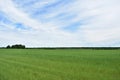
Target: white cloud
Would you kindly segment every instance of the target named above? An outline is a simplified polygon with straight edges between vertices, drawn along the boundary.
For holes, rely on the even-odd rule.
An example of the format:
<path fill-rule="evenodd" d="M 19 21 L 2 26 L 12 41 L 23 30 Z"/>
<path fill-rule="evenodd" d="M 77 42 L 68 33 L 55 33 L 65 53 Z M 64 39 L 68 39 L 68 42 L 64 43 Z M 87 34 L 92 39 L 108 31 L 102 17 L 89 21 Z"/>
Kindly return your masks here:
<path fill-rule="evenodd" d="M 80 31 L 82 31 L 81 35 L 82 34 L 83 34 L 85 42 L 87 42 L 91 44 L 91 45 L 98 46 L 112 46 L 117 45 L 114 43 L 118 42 L 116 43 L 120 42 L 120 34 L 119 36 L 120 28 L 120 14 L 119 16 L 120 12 L 119 8 L 120 6 L 120 2 L 117 1 L 119 0 L 103 0 L 105 1 L 100 1 L 104 4 L 99 7 L 95 9 L 94 8 L 87 12 L 86 13 L 90 15 L 88 16 L 96 15 L 95 17 L 93 16 L 90 21 L 89 20 L 87 25 L 85 25 L 81 26 Z M 99 6 L 98 4 L 96 7 Z M 79 33 L 80 32 L 76 33 L 79 34 Z M 93 5 L 92 3 L 91 5 Z"/>
<path fill-rule="evenodd" d="M 119 9 L 120 5 L 120 1 L 118 0 L 103 0 L 105 1 L 97 0 L 92 1 L 88 0 L 77 0 L 72 3 L 65 6 L 62 5 L 61 7 L 53 8 L 52 8 L 50 13 L 48 13 L 45 15 L 43 15 L 43 18 L 50 19 L 52 19 L 50 21 L 42 22 L 42 21 L 41 17 L 39 20 L 35 18 L 31 17 L 31 15 L 27 12 L 29 8 L 22 9 L 18 8 L 15 3 L 11 0 L 0 0 L 0 10 L 4 12 L 11 20 L 21 23 L 28 27 L 33 28 L 30 30 L 19 30 L 11 29 L 11 26 L 9 25 L 4 24 L 4 26 L 6 26 L 9 28 L 5 30 L 9 32 L 6 32 L 1 30 L 0 33 L 5 35 L 0 35 L 0 39 L 2 40 L 0 43 L 7 42 L 7 41 L 9 42 L 5 44 L 11 43 L 9 44 L 16 43 L 21 43 L 25 44 L 29 46 L 115 46 L 117 45 L 115 44 L 120 42 L 120 34 L 119 36 L 120 28 L 120 11 Z M 82 23 L 79 28 L 80 29 L 75 31 L 77 32 L 70 32 L 60 29 L 66 26 L 70 25 L 73 23 L 78 22 Z M 32 6 L 33 10 L 34 8 L 36 9 L 52 3 L 56 1 L 55 0 L 49 1 L 46 0 L 41 3 L 39 1 Z M 60 19 L 57 17 L 56 16 L 62 13 L 67 13 L 69 17 L 69 15 L 74 15 L 76 16 L 71 19 Z M 10 29 L 11 31 L 11 32 L 9 31 Z M 119 45 L 118 43 L 117 47 Z M 62 16 L 65 17 L 67 16 Z"/>

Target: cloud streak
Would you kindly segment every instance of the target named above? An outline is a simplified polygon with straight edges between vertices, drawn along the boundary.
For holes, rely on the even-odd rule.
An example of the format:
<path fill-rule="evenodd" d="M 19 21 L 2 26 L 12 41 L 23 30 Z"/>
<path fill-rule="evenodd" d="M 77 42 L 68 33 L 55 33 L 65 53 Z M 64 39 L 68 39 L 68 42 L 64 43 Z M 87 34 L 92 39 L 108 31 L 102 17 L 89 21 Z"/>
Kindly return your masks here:
<path fill-rule="evenodd" d="M 26 45 L 30 47 L 37 46 L 35 47 L 40 46 L 47 47 L 47 46 L 51 47 L 55 46 L 62 47 L 69 46 L 73 47 L 90 46 L 120 46 L 120 38 L 119 34 L 120 30 L 120 15 L 119 17 L 120 11 L 119 9 L 120 5 L 120 1 L 118 0 L 106 0 L 102 1 L 98 0 L 93 1 L 87 0 L 36 0 L 26 0 L 22 1 L 18 0 L 0 0 L 0 33 L 5 35 L 0 35 L 0 46 L 4 46 L 8 44 L 21 43 Z"/>

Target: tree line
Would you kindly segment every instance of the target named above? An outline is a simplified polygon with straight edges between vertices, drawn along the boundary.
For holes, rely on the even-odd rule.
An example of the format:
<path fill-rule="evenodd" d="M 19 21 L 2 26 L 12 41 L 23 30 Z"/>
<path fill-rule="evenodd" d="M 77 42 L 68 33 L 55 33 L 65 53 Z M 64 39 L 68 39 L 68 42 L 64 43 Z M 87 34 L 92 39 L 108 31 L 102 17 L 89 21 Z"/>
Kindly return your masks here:
<path fill-rule="evenodd" d="M 33 48 L 26 48 L 26 46 L 21 44 L 15 44 L 15 45 L 11 45 L 11 46 L 10 45 L 7 45 L 5 48 L 7 48 L 7 49 L 25 49 L 25 48 L 27 49 L 92 49 L 92 50 L 96 50 L 97 49 L 97 50 L 101 50 L 102 49 L 102 50 L 113 50 L 113 49 L 120 49 L 120 47 L 33 47 Z M 4 48 L 4 47 L 3 48 Z"/>
<path fill-rule="evenodd" d="M 10 46 L 9 44 L 6 48 L 11 49 L 9 48 L 18 49 L 25 49 L 26 48 L 25 45 L 20 44 L 17 44 L 13 45 Z"/>

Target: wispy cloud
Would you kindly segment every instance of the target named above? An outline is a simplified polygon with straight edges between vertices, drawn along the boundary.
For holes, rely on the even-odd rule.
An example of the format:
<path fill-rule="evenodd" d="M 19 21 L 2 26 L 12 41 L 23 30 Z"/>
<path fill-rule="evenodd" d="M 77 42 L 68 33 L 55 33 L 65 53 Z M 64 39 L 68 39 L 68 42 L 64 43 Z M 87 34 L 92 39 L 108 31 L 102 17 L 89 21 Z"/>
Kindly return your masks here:
<path fill-rule="evenodd" d="M 87 0 L 26 0 L 22 1 L 18 0 L 0 0 L 0 34 L 4 34 L 0 36 L 0 45 L 3 46 L 8 44 L 21 43 L 25 44 L 28 46 L 120 46 L 120 38 L 119 34 L 120 30 L 120 15 L 119 17 L 120 11 L 119 9 L 120 5 L 120 1 L 118 0 L 106 0 L 102 1 L 98 0 L 93 1 Z"/>

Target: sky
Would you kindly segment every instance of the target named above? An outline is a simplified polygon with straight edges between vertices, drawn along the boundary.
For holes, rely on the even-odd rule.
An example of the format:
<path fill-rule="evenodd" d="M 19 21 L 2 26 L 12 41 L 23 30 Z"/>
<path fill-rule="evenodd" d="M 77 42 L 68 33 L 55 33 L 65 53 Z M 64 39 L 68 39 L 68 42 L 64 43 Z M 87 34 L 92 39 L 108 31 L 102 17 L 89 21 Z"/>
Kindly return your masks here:
<path fill-rule="evenodd" d="M 28 47 L 120 47 L 120 0 L 0 0 L 0 47 L 3 47 L 8 45 L 17 44 L 23 44 L 27 46 Z"/>

